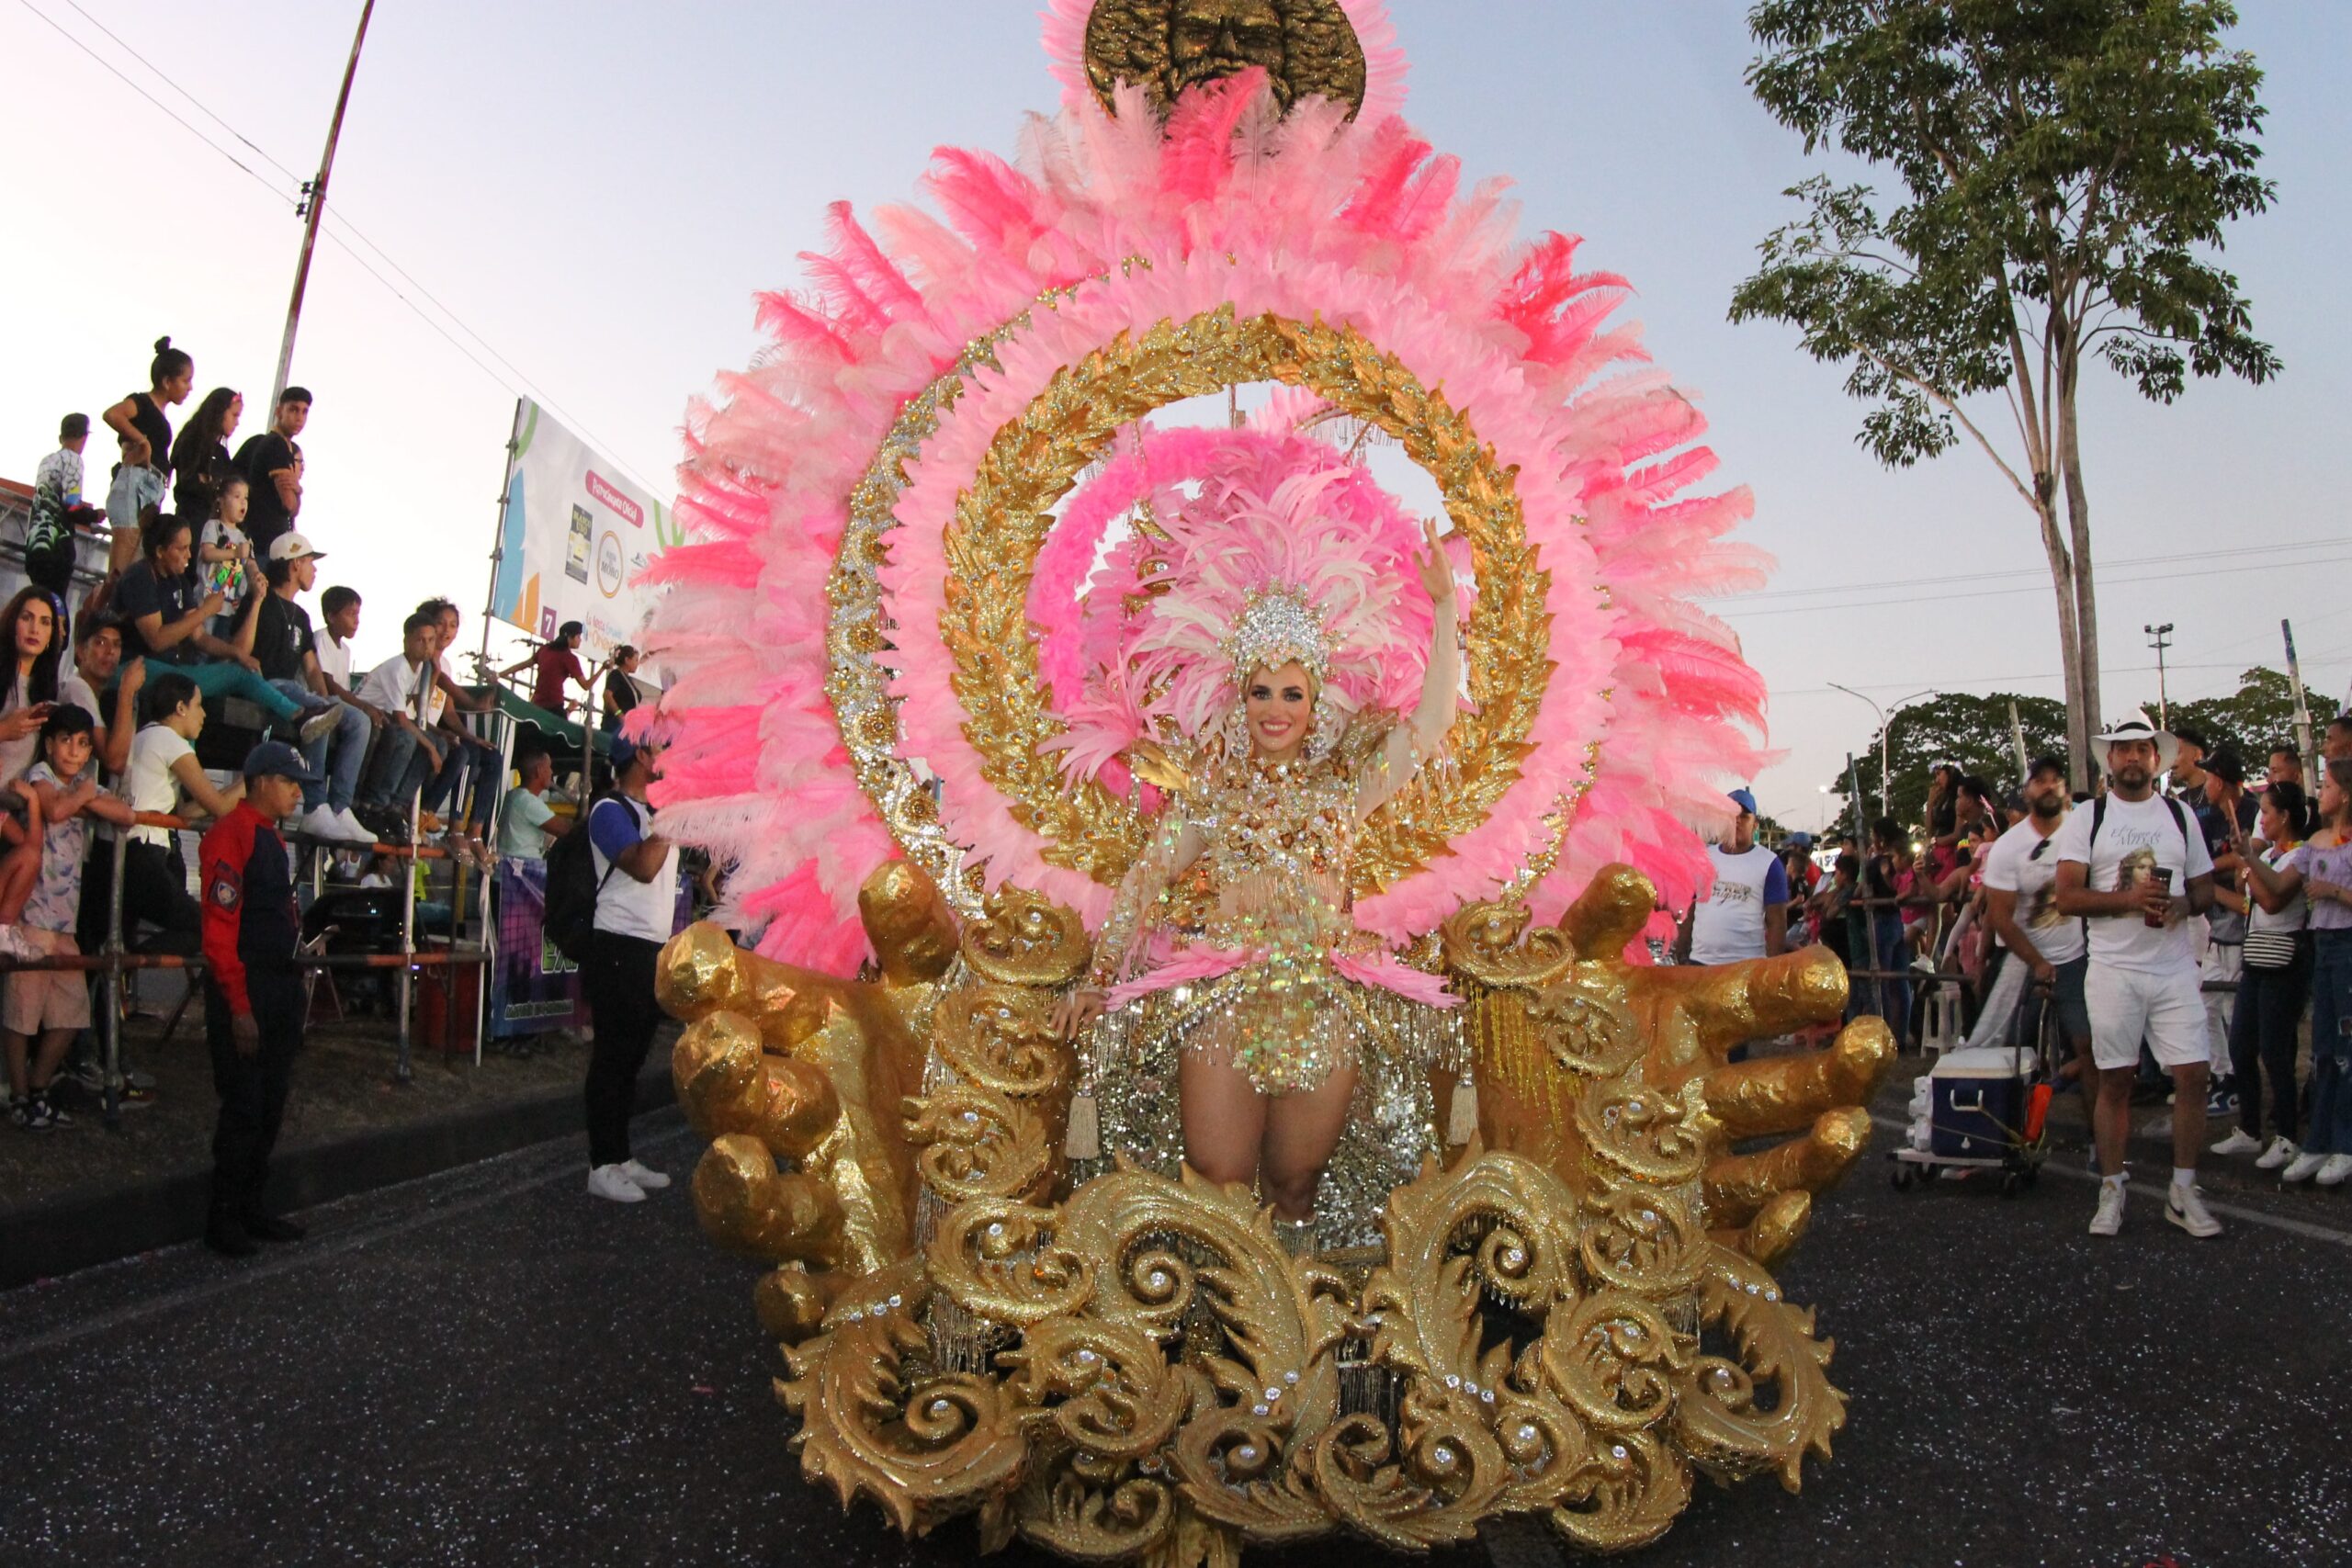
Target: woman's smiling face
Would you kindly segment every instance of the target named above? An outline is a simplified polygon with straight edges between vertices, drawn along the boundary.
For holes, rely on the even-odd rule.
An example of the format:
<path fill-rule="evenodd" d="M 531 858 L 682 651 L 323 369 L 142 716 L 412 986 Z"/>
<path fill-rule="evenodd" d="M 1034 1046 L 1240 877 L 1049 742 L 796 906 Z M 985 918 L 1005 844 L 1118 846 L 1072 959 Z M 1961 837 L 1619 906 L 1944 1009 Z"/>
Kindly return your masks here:
<path fill-rule="evenodd" d="M 1254 671 L 1245 688 L 1246 720 L 1256 752 L 1269 760 L 1283 761 L 1296 755 L 1308 734 L 1313 698 L 1310 678 L 1303 667 L 1294 661 L 1275 669 Z"/>

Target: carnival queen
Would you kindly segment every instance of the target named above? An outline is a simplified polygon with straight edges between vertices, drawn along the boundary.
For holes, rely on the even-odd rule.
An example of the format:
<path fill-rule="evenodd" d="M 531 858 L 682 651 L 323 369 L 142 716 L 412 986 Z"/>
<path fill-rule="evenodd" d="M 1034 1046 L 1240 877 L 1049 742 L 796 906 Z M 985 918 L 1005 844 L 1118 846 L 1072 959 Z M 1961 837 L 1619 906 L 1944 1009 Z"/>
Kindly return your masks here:
<path fill-rule="evenodd" d="M 1181 1123 L 1186 1163 L 1210 1180 L 1258 1185 L 1292 1250 L 1311 1251 L 1318 1180 L 1343 1133 L 1368 1052 L 1411 1051 L 1433 1031 L 1389 1027 L 1400 1006 L 1416 1012 L 1454 1005 L 1438 978 L 1403 964 L 1351 914 L 1356 839 L 1363 823 L 1443 757 L 1459 682 L 1456 581 L 1432 522 L 1412 563 L 1430 610 L 1419 699 L 1408 714 L 1353 705 L 1335 678 L 1335 665 L 1394 655 L 1396 566 L 1350 547 L 1371 540 L 1333 519 L 1295 516 L 1317 485 L 1305 476 L 1261 514 L 1216 519 L 1211 541 L 1179 523 L 1167 545 L 1144 547 L 1174 577 L 1136 649 L 1139 665 L 1162 660 L 1161 681 L 1212 712 L 1181 763 L 1160 770 L 1170 794 L 1148 850 L 1122 880 L 1084 987 L 1061 1000 L 1054 1021 L 1066 1036 L 1085 1041 L 1096 1073 L 1113 1051 L 1142 1055 L 1170 1042 L 1180 1049 Z"/>

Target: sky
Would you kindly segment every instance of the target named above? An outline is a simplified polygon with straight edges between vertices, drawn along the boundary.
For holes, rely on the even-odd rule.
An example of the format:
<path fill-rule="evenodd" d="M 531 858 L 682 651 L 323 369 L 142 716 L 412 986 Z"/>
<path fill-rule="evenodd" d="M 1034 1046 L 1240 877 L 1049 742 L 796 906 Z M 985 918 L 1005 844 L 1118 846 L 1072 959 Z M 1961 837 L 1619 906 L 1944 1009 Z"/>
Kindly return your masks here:
<path fill-rule="evenodd" d="M 314 392 L 303 527 L 330 556 L 322 578 L 363 592 L 362 656 L 392 654 L 401 614 L 435 592 L 464 604 L 475 641 L 514 397 L 535 394 L 658 494 L 669 494 L 684 402 L 756 351 L 751 297 L 795 282 L 830 200 L 902 201 L 938 144 L 1012 150 L 1023 115 L 1057 101 L 1023 0 L 715 0 L 664 6 L 598 0 L 385 0 L 373 18 L 340 149 L 292 373 Z M 1412 63 L 1407 116 L 1473 177 L 1511 176 L 1528 228 L 1584 235 L 1578 263 L 1627 276 L 1650 351 L 1707 412 L 1723 482 L 1754 489 L 1757 516 L 1742 534 L 1780 563 L 1766 591 L 1714 603 L 1771 687 L 1770 742 L 1785 755 L 1756 782 L 1763 807 L 1793 828 L 1826 820 L 1823 784 L 1875 734 L 1876 715 L 1839 682 L 1888 706 L 1924 690 L 2062 693 L 2051 594 L 2032 517 L 1987 460 L 1965 448 L 1909 470 L 1883 470 L 1853 440 L 1861 412 L 1778 324 L 1730 325 L 1725 310 L 1763 235 L 1795 211 L 1783 189 L 1820 166 L 1747 95 L 1744 8 L 1726 0 L 1395 0 L 1393 16 Z M 160 0 L 0 0 L 0 53 L 13 67 L 0 103 L 0 186 L 14 218 L 0 264 L 0 475 L 28 480 L 63 412 L 99 412 L 143 382 L 152 340 L 165 332 L 198 358 L 198 382 L 267 398 L 300 236 L 288 171 L 315 168 L 358 2 L 163 4 Z M 2342 434 L 2352 339 L 2339 279 L 2352 240 L 2350 6 L 2255 3 L 2234 37 L 2267 71 L 2264 170 L 2278 186 L 2276 208 L 2231 230 L 2226 255 L 2287 371 L 2267 387 L 2201 381 L 2170 409 L 2148 405 L 2100 370 L 2083 399 L 2109 707 L 2157 696 L 2143 624 L 2173 623 L 2168 693 L 2176 700 L 2228 692 L 2248 664 L 2278 661 L 2280 617 L 2293 618 L 2307 681 L 2331 694 L 2351 681 L 2351 446 Z M 169 116 L 229 149 L 243 171 Z"/>

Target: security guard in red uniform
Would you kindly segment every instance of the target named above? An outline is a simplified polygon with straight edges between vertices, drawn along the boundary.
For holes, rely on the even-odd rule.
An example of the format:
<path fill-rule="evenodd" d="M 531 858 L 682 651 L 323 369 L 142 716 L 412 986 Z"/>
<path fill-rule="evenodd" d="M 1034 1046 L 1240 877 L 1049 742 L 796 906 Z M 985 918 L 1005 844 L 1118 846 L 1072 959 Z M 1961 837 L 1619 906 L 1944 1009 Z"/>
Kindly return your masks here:
<path fill-rule="evenodd" d="M 200 849 L 207 1033 L 220 1106 L 213 1145 L 214 1173 L 206 1241 L 215 1250 L 232 1257 L 251 1256 L 260 1243 L 300 1240 L 303 1227 L 267 1213 L 262 1204 L 270 1155 L 280 1130 L 293 1057 L 303 1041 L 306 1001 L 295 954 L 300 929 L 290 858 L 276 825 L 300 808 L 303 784 L 322 782 L 296 750 L 282 742 L 264 741 L 244 761 L 245 795 L 204 837 Z"/>

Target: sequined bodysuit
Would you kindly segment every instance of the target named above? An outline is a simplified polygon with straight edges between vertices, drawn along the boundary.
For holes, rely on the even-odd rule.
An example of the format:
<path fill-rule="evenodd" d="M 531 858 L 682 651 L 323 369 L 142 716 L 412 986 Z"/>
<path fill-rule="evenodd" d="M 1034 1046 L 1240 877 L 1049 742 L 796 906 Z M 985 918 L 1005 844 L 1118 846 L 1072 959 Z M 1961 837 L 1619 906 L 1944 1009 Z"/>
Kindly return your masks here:
<path fill-rule="evenodd" d="M 1261 1092 L 1277 1095 L 1312 1091 L 1340 1069 L 1352 1066 L 1397 1001 L 1440 1006 L 1446 1001 L 1435 978 L 1403 967 L 1352 919 L 1351 889 L 1357 828 L 1371 803 L 1386 798 L 1392 768 L 1415 766 L 1409 734 L 1353 768 L 1332 757 L 1271 762 L 1255 757 L 1219 764 L 1170 808 L 1148 853 L 1130 874 L 1098 942 L 1097 978 L 1114 1008 L 1169 994 L 1182 1004 L 1171 1021 L 1188 1050 L 1231 1061 Z"/>

